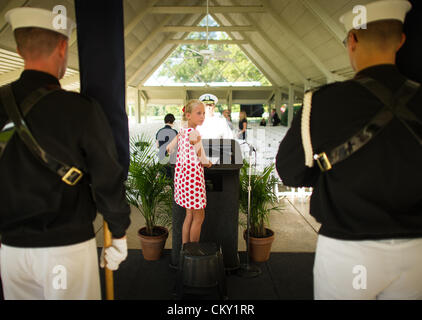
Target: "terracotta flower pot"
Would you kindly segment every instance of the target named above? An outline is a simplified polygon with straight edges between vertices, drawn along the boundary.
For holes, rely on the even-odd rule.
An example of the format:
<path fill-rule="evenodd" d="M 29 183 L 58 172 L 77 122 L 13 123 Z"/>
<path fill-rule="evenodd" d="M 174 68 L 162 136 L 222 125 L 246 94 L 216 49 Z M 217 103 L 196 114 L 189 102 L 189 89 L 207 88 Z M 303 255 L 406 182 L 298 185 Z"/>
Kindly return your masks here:
<path fill-rule="evenodd" d="M 274 240 L 275 236 L 273 231 L 269 229 L 266 229 L 269 236 L 262 238 L 258 238 L 251 236 L 249 238 L 249 255 L 252 261 L 257 262 L 263 262 L 268 261 L 270 256 L 272 244 Z M 244 238 L 246 242 L 246 229 L 244 232 Z"/>
<path fill-rule="evenodd" d="M 150 236 L 146 234 L 146 227 L 139 229 L 138 234 L 138 238 L 139 236 L 141 242 L 142 252 L 144 259 L 148 261 L 154 261 L 159 260 L 162 254 L 166 241 L 168 237 L 168 231 L 165 227 L 161 227 L 157 226 L 153 230 L 156 235 Z"/>

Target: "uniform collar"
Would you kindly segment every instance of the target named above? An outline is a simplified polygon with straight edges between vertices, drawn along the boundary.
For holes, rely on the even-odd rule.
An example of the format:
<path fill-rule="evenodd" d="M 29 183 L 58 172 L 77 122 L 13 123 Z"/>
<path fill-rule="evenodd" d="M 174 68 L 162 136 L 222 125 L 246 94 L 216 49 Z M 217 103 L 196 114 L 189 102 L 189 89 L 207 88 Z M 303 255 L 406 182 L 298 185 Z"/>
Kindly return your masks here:
<path fill-rule="evenodd" d="M 52 75 L 41 71 L 33 70 L 24 70 L 21 75 L 20 80 L 25 82 L 41 84 L 42 85 L 46 85 L 53 84 L 61 87 L 60 83 L 58 79 Z"/>
<path fill-rule="evenodd" d="M 366 68 L 358 72 L 355 76 L 355 78 L 366 77 L 378 78 L 380 75 L 387 74 L 391 77 L 391 72 L 395 73 L 400 74 L 400 72 L 395 64 L 381 64 L 377 65 Z"/>

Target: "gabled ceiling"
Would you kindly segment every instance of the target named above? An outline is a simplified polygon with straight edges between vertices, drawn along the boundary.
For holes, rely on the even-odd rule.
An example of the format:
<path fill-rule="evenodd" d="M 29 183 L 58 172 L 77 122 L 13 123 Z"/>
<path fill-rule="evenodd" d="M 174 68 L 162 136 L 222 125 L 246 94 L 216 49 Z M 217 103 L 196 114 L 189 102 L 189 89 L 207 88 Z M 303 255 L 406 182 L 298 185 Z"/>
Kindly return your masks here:
<path fill-rule="evenodd" d="M 352 9 L 354 5 L 368 3 L 372 0 L 209 0 L 209 12 L 222 29 L 226 32 L 274 86 L 282 91 L 287 91 L 291 83 L 296 91 L 302 91 L 306 87 L 349 78 L 354 75 L 342 42 L 346 34 L 338 18 L 345 12 Z M 144 89 L 143 85 L 148 79 L 183 41 L 198 24 L 206 14 L 206 0 L 124 0 L 126 74 L 127 86 Z M 69 17 L 75 18 L 73 0 L 0 0 L 0 72 L 0 84 L 11 81 L 17 78 L 22 67 L 16 52 L 11 28 L 5 23 L 4 14 L 12 7 L 27 6 L 51 9 L 59 3 L 67 8 Z M 78 85 L 78 61 L 76 32 L 70 40 L 69 72 L 63 82 L 70 88 Z"/>

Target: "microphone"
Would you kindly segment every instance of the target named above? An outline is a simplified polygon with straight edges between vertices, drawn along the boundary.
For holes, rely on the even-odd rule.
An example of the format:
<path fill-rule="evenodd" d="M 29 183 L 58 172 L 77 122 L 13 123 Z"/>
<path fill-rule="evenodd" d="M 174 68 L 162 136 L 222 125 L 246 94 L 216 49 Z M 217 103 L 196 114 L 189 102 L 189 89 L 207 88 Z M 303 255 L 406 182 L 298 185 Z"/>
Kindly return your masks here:
<path fill-rule="evenodd" d="M 252 145 L 248 143 L 245 141 L 241 144 L 245 144 L 248 145 L 250 150 L 249 149 L 250 153 L 255 152 L 256 154 L 256 148 Z"/>

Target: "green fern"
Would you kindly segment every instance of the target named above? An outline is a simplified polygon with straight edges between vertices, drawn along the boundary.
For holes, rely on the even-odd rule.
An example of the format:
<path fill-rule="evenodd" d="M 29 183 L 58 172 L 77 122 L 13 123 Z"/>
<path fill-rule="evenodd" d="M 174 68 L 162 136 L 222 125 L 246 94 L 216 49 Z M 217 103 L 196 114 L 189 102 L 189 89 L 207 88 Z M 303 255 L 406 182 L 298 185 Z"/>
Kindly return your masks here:
<path fill-rule="evenodd" d="M 154 226 L 161 226 L 170 227 L 172 221 L 171 217 L 173 196 L 173 180 L 167 177 L 164 165 L 157 162 L 156 157 L 156 149 L 154 145 L 154 141 L 144 136 L 139 136 L 130 140 L 131 158 L 128 179 L 126 183 L 126 196 L 129 203 L 138 209 L 145 219 L 147 234 L 153 235 Z"/>

